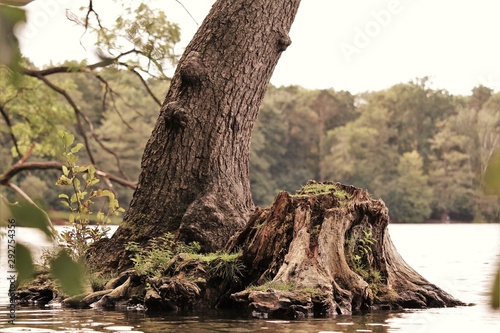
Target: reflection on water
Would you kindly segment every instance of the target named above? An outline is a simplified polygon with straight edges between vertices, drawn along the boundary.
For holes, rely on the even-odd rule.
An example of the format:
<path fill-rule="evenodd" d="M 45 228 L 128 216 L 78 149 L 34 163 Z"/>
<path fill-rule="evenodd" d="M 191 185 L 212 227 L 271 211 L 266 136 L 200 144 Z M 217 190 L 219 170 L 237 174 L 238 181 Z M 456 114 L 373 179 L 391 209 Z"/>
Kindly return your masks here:
<path fill-rule="evenodd" d="M 412 333 L 423 332 L 427 333 L 458 332 L 498 333 L 500 326 L 500 312 L 493 312 L 489 309 L 488 304 L 494 269 L 500 261 L 500 225 L 390 225 L 391 236 L 399 252 L 411 266 L 429 280 L 463 301 L 477 304 L 471 307 L 419 310 L 398 313 L 388 312 L 381 312 L 352 316 L 339 316 L 334 318 L 293 321 L 271 320 L 256 320 L 244 318 L 238 313 L 222 313 L 210 316 L 171 316 L 132 311 L 128 312 L 87 310 L 18 308 L 16 314 L 16 325 L 7 325 L 9 313 L 6 307 L 0 307 L 0 332 L 191 332 L 345 332 L 397 332 Z M 6 304 L 4 289 L 6 284 L 4 278 L 0 276 L 0 304 Z M 3 273 L 4 258 L 0 250 L 0 267 Z M 37 239 L 33 235 L 32 242 Z"/>
<path fill-rule="evenodd" d="M 200 316 L 186 317 L 147 315 L 143 313 L 131 312 L 80 310 L 31 310 L 18 310 L 16 325 L 8 327 L 0 328 L 0 332 L 151 332 L 228 332 L 343 332 L 390 332 L 390 326 L 386 321 L 391 318 L 402 314 L 393 314 L 386 312 L 374 313 L 363 316 L 341 316 L 331 319 L 316 319 L 296 321 L 278 320 L 257 320 L 238 318 L 238 314 L 225 313 L 214 318 Z"/>

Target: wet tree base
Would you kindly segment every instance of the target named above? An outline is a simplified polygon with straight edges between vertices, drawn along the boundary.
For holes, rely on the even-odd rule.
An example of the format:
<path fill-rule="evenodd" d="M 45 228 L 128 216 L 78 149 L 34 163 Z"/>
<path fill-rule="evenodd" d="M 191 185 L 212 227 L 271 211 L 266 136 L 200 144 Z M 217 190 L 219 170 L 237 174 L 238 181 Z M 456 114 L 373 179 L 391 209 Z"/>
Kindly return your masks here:
<path fill-rule="evenodd" d="M 246 269 L 242 272 L 218 259 L 208 262 L 186 254 L 178 254 L 169 263 L 161 277 L 149 278 L 137 275 L 133 269 L 125 271 L 105 285 L 103 290 L 65 299 L 62 304 L 73 307 L 147 309 L 154 311 L 185 313 L 237 307 L 249 316 L 257 318 L 295 318 L 324 317 L 357 313 L 376 310 L 398 310 L 406 308 L 449 307 L 466 305 L 426 280 L 408 265 L 397 252 L 388 233 L 389 216 L 387 208 L 382 200 L 373 200 L 365 190 L 336 183 L 318 183 L 311 181 L 295 194 L 280 192 L 270 207 L 255 211 L 242 231 L 232 238 L 225 251 L 241 253 L 239 259 Z"/>
<path fill-rule="evenodd" d="M 318 316 L 328 316 L 374 310 L 395 310 L 405 308 L 447 307 L 465 305 L 422 277 L 407 264 L 396 251 L 388 232 L 389 217 L 387 208 L 382 200 L 373 200 L 365 190 L 336 183 L 318 183 L 311 181 L 294 195 L 284 192 L 279 194 L 270 207 L 256 211 L 243 231 L 233 240 L 232 247 L 241 248 L 243 261 L 249 269 L 245 281 L 248 288 L 231 296 L 235 301 L 243 304 L 256 317 L 267 316 L 296 318 Z"/>

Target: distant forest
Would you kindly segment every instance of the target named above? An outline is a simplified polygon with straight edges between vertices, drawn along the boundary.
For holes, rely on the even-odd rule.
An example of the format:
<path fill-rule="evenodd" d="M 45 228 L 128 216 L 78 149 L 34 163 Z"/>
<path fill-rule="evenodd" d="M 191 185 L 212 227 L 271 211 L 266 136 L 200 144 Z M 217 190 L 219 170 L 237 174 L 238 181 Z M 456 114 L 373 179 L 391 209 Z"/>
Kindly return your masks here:
<path fill-rule="evenodd" d="M 431 89 L 428 77 L 398 84 L 385 90 L 358 94 L 333 90 L 310 90 L 297 86 L 279 87 L 269 86 L 252 138 L 250 175 L 255 204 L 262 206 L 269 205 L 280 190 L 294 192 L 309 180 L 334 181 L 365 188 L 376 198 L 381 198 L 389 208 L 392 223 L 420 223 L 428 220 L 490 222 L 500 222 L 500 206 L 497 198 L 485 196 L 481 190 L 483 173 L 494 150 L 500 148 L 500 94 L 485 86 L 474 87 L 469 96 L 454 96 L 443 90 Z M 113 83 L 112 89 L 86 73 L 56 74 L 50 78 L 66 90 L 93 125 L 92 134 L 100 139 L 101 145 L 91 140 L 89 148 L 100 168 L 132 181 L 138 180 L 142 153 L 159 113 L 160 108 L 133 73 L 106 67 L 99 75 L 107 82 Z M 77 135 L 74 112 L 62 97 L 34 78 L 23 77 L 18 87 L 13 87 L 6 77 L 5 69 L 0 69 L 0 104 L 10 121 L 0 118 L 0 174 L 35 144 L 30 161 L 59 159 L 60 143 L 55 131 L 62 128 Z M 57 199 L 61 189 L 53 185 L 61 172 L 35 170 L 18 174 L 13 180 L 30 196 L 49 210 L 64 210 Z M 168 88 L 168 81 L 149 80 L 152 91 L 161 102 Z M 115 187 L 121 204 L 126 208 L 133 194 L 132 189 Z M 80 162 L 88 163 L 83 152 Z M 15 147 L 10 133 L 17 138 Z"/>

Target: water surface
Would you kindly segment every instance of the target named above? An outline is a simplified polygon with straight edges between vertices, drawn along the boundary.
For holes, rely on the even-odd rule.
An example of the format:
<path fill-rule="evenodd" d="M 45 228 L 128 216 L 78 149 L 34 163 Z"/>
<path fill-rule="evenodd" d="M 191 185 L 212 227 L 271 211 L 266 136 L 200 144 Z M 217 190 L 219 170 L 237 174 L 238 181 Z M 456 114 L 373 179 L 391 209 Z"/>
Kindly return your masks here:
<path fill-rule="evenodd" d="M 246 318 L 239 313 L 226 312 L 208 316 L 178 316 L 163 314 L 155 314 L 133 311 L 115 311 L 19 308 L 16 313 L 16 325 L 7 325 L 8 308 L 0 307 L 0 332 L 195 332 L 352 332 L 430 332 L 459 332 L 496 333 L 500 332 L 500 312 L 494 312 L 488 307 L 494 271 L 500 261 L 500 225 L 444 224 L 420 225 L 390 225 L 391 237 L 401 255 L 409 264 L 430 281 L 466 303 L 475 303 L 475 306 L 454 308 L 419 310 L 400 312 L 377 312 L 364 315 L 345 316 L 323 319 L 313 319 L 293 321 L 273 320 L 258 320 Z M 0 304 L 6 304 L 5 249 L 3 239 L 0 254 Z M 19 237 L 34 243 L 42 243 L 43 239 L 31 233 L 23 235 L 19 230 Z"/>

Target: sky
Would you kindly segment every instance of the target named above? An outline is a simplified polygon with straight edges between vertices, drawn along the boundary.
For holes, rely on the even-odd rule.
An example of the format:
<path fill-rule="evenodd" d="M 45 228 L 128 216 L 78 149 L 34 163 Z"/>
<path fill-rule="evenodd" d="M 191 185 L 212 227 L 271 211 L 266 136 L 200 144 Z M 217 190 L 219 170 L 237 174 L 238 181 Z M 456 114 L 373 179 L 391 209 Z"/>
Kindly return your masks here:
<path fill-rule="evenodd" d="M 299 85 L 309 89 L 324 89 L 347 90 L 353 93 L 386 89 L 395 84 L 409 81 L 426 76 L 430 77 L 432 88 L 448 90 L 452 94 L 469 94 L 472 88 L 481 84 L 500 92 L 500 0 L 303 0 L 290 33 L 292 44 L 282 55 L 271 80 L 274 85 Z M 19 32 L 22 52 L 39 66 L 71 59 L 96 59 L 91 35 L 82 37 L 82 30 L 66 19 L 65 14 L 68 9 L 77 13 L 79 6 L 85 5 L 86 1 L 64 0 L 37 0 L 28 5 L 28 24 Z M 178 23 L 181 29 L 182 41 L 175 49 L 181 53 L 210 9 L 215 0 L 151 0 L 152 5 L 161 7 L 171 21 Z M 118 14 L 121 7 L 110 0 L 96 0 L 94 5 L 104 18 L 109 13 Z"/>

